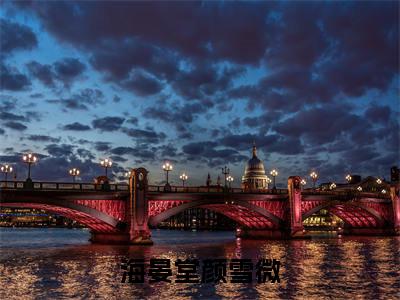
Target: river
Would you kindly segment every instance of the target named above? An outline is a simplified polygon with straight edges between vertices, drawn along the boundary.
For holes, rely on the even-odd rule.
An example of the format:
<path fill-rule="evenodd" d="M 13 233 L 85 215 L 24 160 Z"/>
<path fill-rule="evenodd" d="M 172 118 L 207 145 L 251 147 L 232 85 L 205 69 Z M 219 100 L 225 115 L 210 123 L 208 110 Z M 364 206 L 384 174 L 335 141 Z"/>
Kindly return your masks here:
<path fill-rule="evenodd" d="M 236 239 L 233 232 L 199 232 L 156 230 L 152 231 L 154 246 L 123 246 L 93 245 L 88 242 L 90 235 L 89 230 L 53 228 L 40 229 L 30 228 L 0 228 L 1 254 L 0 299 L 169 299 L 335 299 L 400 299 L 400 237 L 348 237 L 302 240 L 268 241 L 256 241 Z M 176 270 L 174 263 L 177 259 L 185 259 L 189 257 L 196 258 L 201 262 L 205 259 L 222 258 L 250 258 L 255 264 L 259 258 L 275 258 L 282 264 L 279 271 L 280 283 L 259 283 L 255 280 L 251 283 L 231 283 L 228 276 L 227 283 L 174 283 Z M 122 274 L 120 263 L 125 258 L 144 258 L 146 262 L 151 258 L 166 258 L 171 260 L 172 270 L 171 283 L 160 282 L 154 283 L 138 283 L 121 283 Z"/>

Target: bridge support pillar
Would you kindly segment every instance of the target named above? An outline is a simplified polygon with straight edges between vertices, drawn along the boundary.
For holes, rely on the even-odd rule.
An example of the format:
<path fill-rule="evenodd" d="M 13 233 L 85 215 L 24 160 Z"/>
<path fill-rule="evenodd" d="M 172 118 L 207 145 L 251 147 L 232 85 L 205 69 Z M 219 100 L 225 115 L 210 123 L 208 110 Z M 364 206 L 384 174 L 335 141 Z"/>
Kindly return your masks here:
<path fill-rule="evenodd" d="M 129 230 L 129 244 L 152 245 L 151 235 L 150 230 L 148 226 L 148 206 L 147 195 L 148 185 L 147 170 L 143 168 L 132 169 L 129 183 L 130 189 L 130 195 L 128 209 L 129 210 L 127 214 L 128 218 Z"/>
<path fill-rule="evenodd" d="M 398 184 L 391 186 L 390 191 L 390 193 L 392 201 L 393 212 L 394 220 L 394 230 L 397 235 L 400 235 L 400 183 L 396 183 Z"/>
<path fill-rule="evenodd" d="M 288 184 L 289 206 L 289 210 L 290 208 L 289 215 L 289 233 L 291 237 L 299 237 L 304 235 L 303 230 L 304 229 L 302 221 L 302 213 L 301 204 L 302 200 L 301 193 L 301 178 L 298 176 L 292 176 L 288 178 Z"/>

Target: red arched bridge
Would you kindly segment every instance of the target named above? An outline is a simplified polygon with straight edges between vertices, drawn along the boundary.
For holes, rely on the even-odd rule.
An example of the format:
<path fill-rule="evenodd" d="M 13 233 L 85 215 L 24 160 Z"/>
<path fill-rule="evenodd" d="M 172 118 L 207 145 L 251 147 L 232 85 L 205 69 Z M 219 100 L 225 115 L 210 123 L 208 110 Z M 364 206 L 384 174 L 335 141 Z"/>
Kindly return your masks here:
<path fill-rule="evenodd" d="M 222 214 L 236 221 L 239 226 L 239 234 L 258 237 L 274 238 L 302 236 L 304 234 L 303 221 L 323 208 L 343 220 L 345 233 L 354 234 L 400 234 L 400 207 L 399 184 L 391 186 L 390 194 L 365 193 L 350 191 L 301 191 L 300 177 L 293 176 L 288 179 L 288 189 L 276 190 L 252 191 L 237 189 L 225 189 L 217 187 L 176 187 L 166 193 L 163 187 L 148 185 L 147 172 L 144 168 L 132 169 L 129 185 L 78 183 L 37 182 L 27 188 L 23 182 L 0 182 L 0 205 L 10 207 L 25 207 L 41 209 L 68 217 L 92 229 L 92 242 L 116 243 L 151 244 L 149 225 L 155 226 L 162 221 L 187 209 L 196 207 L 205 208 Z"/>

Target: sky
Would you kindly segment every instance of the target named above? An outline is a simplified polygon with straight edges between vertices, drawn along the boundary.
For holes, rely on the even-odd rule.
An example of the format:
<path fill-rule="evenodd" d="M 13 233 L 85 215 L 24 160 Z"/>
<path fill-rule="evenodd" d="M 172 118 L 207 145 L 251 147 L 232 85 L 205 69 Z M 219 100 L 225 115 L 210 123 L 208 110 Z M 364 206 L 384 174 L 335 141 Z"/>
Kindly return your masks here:
<path fill-rule="evenodd" d="M 233 185 L 238 187 L 254 141 L 268 173 L 273 168 L 278 169 L 277 185 L 284 188 L 290 175 L 308 176 L 313 169 L 318 173 L 320 182 L 343 182 L 347 173 L 389 178 L 390 166 L 400 165 L 399 34 L 399 5 L 398 1 L 338 2 L 229 2 L 100 2 L 92 1 L 17 2 L 1 1 L 0 17 L 0 164 L 9 163 L 13 165 L 19 180 L 25 179 L 27 171 L 22 159 L 23 153 L 34 152 L 40 160 L 32 169 L 32 180 L 70 181 L 68 170 L 74 166 L 82 170 L 80 180 L 88 182 L 105 171 L 99 166 L 100 159 L 111 158 L 113 162 L 113 181 L 123 180 L 122 174 L 131 168 L 144 167 L 149 169 L 150 184 L 162 184 L 165 179 L 161 166 L 167 160 L 175 166 L 170 175 L 171 184 L 180 184 L 179 175 L 186 171 L 189 185 L 204 185 L 209 172 L 214 182 L 224 166 L 228 166 L 234 179 Z"/>

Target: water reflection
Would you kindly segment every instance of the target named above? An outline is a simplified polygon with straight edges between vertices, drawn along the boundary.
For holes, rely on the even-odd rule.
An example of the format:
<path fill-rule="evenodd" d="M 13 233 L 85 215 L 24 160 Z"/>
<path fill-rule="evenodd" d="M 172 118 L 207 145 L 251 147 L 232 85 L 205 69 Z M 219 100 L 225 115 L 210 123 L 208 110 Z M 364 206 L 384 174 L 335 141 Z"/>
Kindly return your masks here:
<path fill-rule="evenodd" d="M 339 239 L 300 240 L 278 241 L 252 241 L 234 238 L 233 233 L 215 232 L 205 232 L 155 231 L 153 235 L 155 243 L 153 247 L 92 245 L 87 242 L 89 232 L 72 230 L 47 230 L 1 229 L 1 256 L 0 299 L 30 299 L 34 294 L 36 298 L 55 298 L 146 299 L 184 299 L 189 297 L 211 299 L 219 299 L 234 298 L 238 299 L 317 298 L 397 298 L 400 290 L 400 237 L 365 238 L 343 237 Z M 172 274 L 176 274 L 174 263 L 178 258 L 194 257 L 199 259 L 214 258 L 251 258 L 255 264 L 259 258 L 275 258 L 281 261 L 280 277 L 281 283 L 257 284 L 254 277 L 253 284 L 233 284 L 229 282 L 217 284 L 176 284 L 172 275 L 172 283 L 138 284 L 120 284 L 122 275 L 119 264 L 125 257 L 144 258 L 147 262 L 151 257 L 171 259 Z"/>

